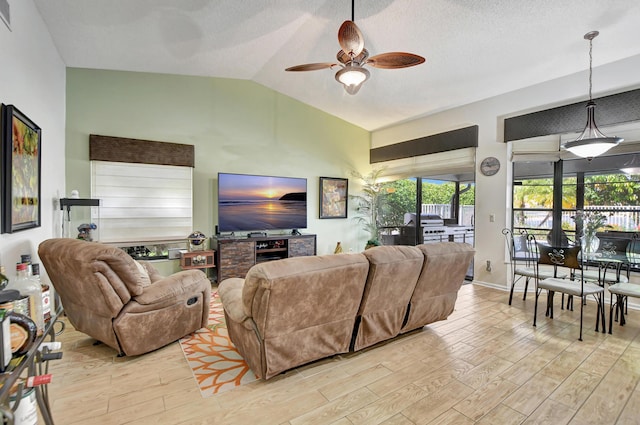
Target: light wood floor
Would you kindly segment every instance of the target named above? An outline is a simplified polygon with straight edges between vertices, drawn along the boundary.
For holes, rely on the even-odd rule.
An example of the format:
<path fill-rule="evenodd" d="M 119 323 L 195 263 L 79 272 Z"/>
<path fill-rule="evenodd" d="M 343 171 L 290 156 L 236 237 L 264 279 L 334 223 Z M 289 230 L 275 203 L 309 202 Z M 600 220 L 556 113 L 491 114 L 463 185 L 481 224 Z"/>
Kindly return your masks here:
<path fill-rule="evenodd" d="M 470 284 L 462 287 L 455 311 L 449 319 L 360 353 L 334 357 L 291 371 L 265 382 L 257 382 L 205 399 L 201 396 L 177 342 L 140 358 L 116 358 L 114 350 L 104 346 L 92 346 L 93 341 L 69 326 L 59 338 L 63 343 L 64 359 L 51 363 L 50 371 L 54 374 L 49 393 L 56 424 L 339 424 L 546 424 L 640 424 L 640 312 L 629 310 L 627 325 L 622 328 L 615 322 L 612 335 L 595 333 L 595 304 L 591 300 L 586 307 L 584 341 L 578 341 L 579 308 L 575 312 L 560 311 L 558 300 L 555 320 L 546 319 L 540 309 L 537 328 L 532 327 L 533 297 L 523 302 L 519 293 L 514 296 L 513 306 L 507 306 L 508 293 Z"/>

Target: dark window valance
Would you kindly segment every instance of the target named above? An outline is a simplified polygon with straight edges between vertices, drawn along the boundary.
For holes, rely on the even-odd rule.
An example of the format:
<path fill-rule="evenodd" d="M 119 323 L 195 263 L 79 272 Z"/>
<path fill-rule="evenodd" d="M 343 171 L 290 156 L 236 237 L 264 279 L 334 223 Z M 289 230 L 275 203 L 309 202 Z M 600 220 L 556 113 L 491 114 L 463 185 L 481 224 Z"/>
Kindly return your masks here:
<path fill-rule="evenodd" d="M 478 146 L 478 125 L 467 127 L 406 141 L 377 148 L 370 149 L 370 163 L 376 163 L 393 160 L 425 155 Z"/>
<path fill-rule="evenodd" d="M 195 161 L 194 146 L 192 145 L 134 139 L 97 135 L 92 134 L 89 138 L 90 146 L 89 152 L 90 160 L 165 165 L 194 167 Z"/>
<path fill-rule="evenodd" d="M 507 142 L 542 136 L 561 134 L 583 131 L 587 118 L 586 106 L 587 100 L 580 102 L 512 117 L 504 119 L 504 141 Z M 593 99 L 596 103 L 595 116 L 596 121 L 600 127 L 625 123 L 640 120 L 640 89 L 638 89 Z"/>

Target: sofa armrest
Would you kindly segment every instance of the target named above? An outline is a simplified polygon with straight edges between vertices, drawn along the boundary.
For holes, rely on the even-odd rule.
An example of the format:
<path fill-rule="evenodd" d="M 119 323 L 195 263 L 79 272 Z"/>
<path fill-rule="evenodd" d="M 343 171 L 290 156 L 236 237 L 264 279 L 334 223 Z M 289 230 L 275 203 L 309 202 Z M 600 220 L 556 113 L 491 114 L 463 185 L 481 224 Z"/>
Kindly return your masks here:
<path fill-rule="evenodd" d="M 186 270 L 174 274 L 154 282 L 149 286 L 145 287 L 143 293 L 132 298 L 141 305 L 150 305 L 160 303 L 167 300 L 191 296 L 204 291 L 210 291 L 210 282 L 205 273 L 200 270 Z"/>
<path fill-rule="evenodd" d="M 219 285 L 218 290 L 223 307 L 228 316 L 235 322 L 242 324 L 249 318 L 244 309 L 242 293 L 243 293 L 244 284 L 245 280 L 240 278 L 230 278 L 223 281 Z"/>

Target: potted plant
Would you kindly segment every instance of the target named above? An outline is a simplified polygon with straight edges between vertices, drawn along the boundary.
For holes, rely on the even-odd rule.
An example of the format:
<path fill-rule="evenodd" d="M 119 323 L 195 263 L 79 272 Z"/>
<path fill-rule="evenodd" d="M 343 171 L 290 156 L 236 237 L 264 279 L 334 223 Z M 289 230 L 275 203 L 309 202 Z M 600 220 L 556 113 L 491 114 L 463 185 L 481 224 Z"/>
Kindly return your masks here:
<path fill-rule="evenodd" d="M 384 169 L 373 169 L 370 173 L 364 175 L 357 171 L 352 171 L 350 175 L 361 180 L 363 193 L 359 195 L 349 195 L 355 201 L 357 214 L 354 219 L 364 227 L 362 228 L 370 234 L 365 249 L 375 246 L 381 245 L 380 240 L 380 224 L 379 215 L 382 191 L 382 183 L 379 181 Z"/>

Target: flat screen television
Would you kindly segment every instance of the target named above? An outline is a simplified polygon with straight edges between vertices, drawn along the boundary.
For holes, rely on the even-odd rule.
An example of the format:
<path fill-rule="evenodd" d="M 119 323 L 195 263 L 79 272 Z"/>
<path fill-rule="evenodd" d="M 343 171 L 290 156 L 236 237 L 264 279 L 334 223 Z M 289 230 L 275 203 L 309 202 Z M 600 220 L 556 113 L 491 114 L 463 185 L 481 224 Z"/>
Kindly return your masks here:
<path fill-rule="evenodd" d="M 225 232 L 277 230 L 292 229 L 307 228 L 307 178 L 282 177 L 240 174 L 218 173 L 218 232 Z"/>

